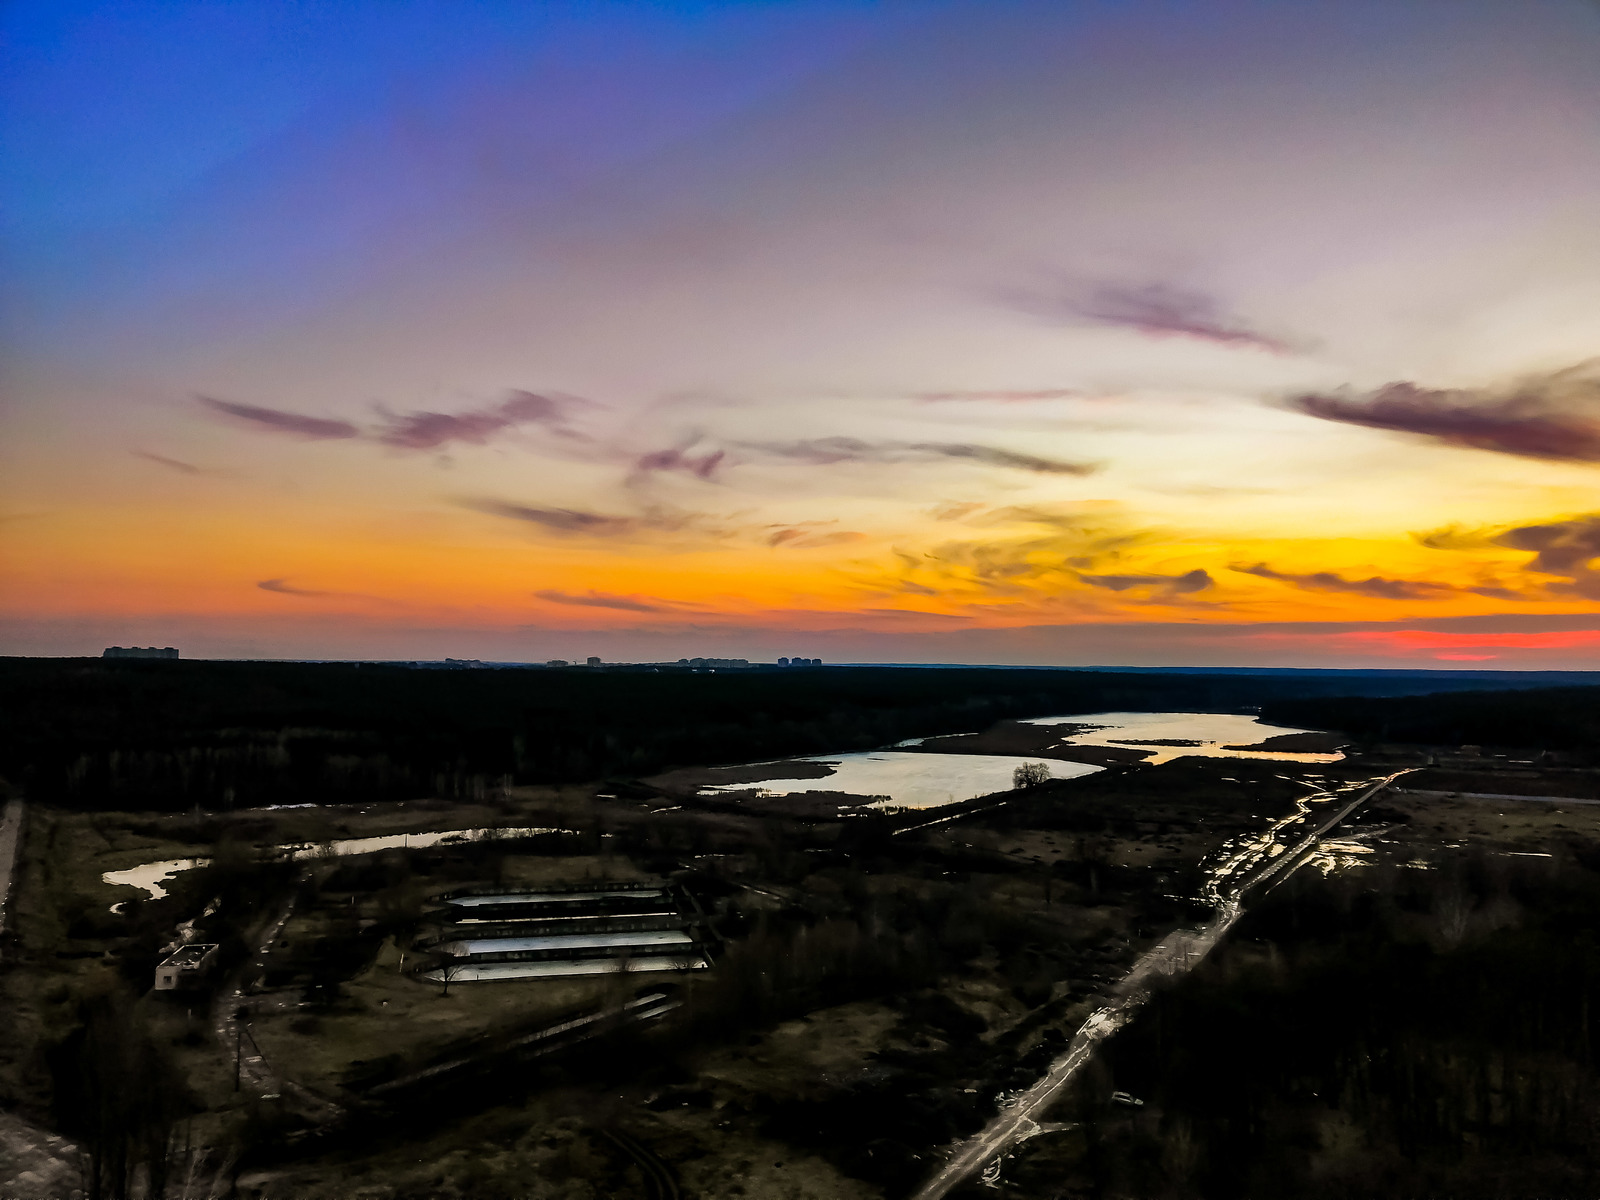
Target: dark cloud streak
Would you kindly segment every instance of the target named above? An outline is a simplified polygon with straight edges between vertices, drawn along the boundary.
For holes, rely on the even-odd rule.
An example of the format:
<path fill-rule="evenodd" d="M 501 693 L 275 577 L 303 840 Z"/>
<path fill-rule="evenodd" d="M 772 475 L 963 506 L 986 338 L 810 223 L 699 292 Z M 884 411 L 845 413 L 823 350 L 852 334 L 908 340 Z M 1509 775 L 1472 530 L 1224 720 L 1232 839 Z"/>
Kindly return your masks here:
<path fill-rule="evenodd" d="M 461 502 L 464 506 L 475 511 L 532 524 L 561 533 L 581 533 L 593 536 L 624 536 L 632 534 L 647 526 L 639 519 L 564 508 L 540 508 L 493 500 L 470 500 Z"/>
<path fill-rule="evenodd" d="M 257 406 L 233 403 L 206 396 L 198 396 L 199 403 L 212 410 L 244 422 L 252 428 L 313 440 L 348 439 L 358 437 L 360 432 L 354 424 L 340 420 L 316 417 Z"/>
<path fill-rule="evenodd" d="M 1128 329 L 1151 337 L 1183 337 L 1233 347 L 1261 349 L 1281 353 L 1290 349 L 1285 343 L 1252 329 L 1226 311 L 1216 299 L 1201 292 L 1158 282 L 1137 285 L 1111 282 L 1086 284 L 1064 279 L 1050 287 L 1004 289 L 999 294 L 1000 301 L 1008 307 L 1051 323 L 1082 324 Z"/>
<path fill-rule="evenodd" d="M 1157 574 L 1094 574 L 1078 573 L 1076 577 L 1083 582 L 1095 587 L 1119 592 L 1142 587 L 1154 587 L 1175 595 L 1189 595 L 1210 588 L 1215 582 L 1206 570 L 1198 568 L 1177 576 L 1168 576 Z"/>
<path fill-rule="evenodd" d="M 1504 389 L 1429 389 L 1404 381 L 1392 382 L 1364 396 L 1345 394 L 1302 394 L 1289 398 L 1289 406 L 1320 419 L 1429 438 L 1448 444 L 1549 461 L 1600 462 L 1600 422 L 1593 414 L 1600 410 L 1600 360 L 1592 360 L 1564 370 L 1530 378 Z"/>
<path fill-rule="evenodd" d="M 130 452 L 135 456 L 160 465 L 183 474 L 194 476 L 205 474 L 204 469 L 192 464 L 147 451 L 136 450 Z"/>
<path fill-rule="evenodd" d="M 282 577 L 260 581 L 255 585 L 260 589 L 279 594 L 307 598 L 323 598 L 343 595 L 343 593 L 297 588 L 289 584 Z"/>
<path fill-rule="evenodd" d="M 567 414 L 578 401 L 568 397 L 554 397 L 516 390 L 501 404 L 487 408 L 454 413 L 422 411 L 401 415 L 386 414 L 386 424 L 375 436 L 375 440 L 392 447 L 405 450 L 429 450 L 454 442 L 482 445 L 500 433 L 521 425 L 536 424 L 567 437 L 580 437 L 567 426 Z"/>
<path fill-rule="evenodd" d="M 582 594 L 575 594 L 554 590 L 541 590 L 534 593 L 537 597 L 553 603 L 570 606 L 591 607 L 623 611 L 654 614 L 680 612 L 679 607 L 635 595 L 625 596 L 592 591 Z"/>
<path fill-rule="evenodd" d="M 1587 514 L 1564 520 L 1513 528 L 1494 538 L 1496 544 L 1516 550 L 1532 552 L 1534 556 L 1526 569 L 1564 579 L 1557 589 L 1592 600 L 1600 600 L 1600 572 L 1593 566 L 1600 557 L 1600 514 Z"/>
<path fill-rule="evenodd" d="M 870 442 L 862 439 L 839 436 L 778 443 L 748 443 L 749 447 L 776 457 L 816 465 L 831 465 L 848 462 L 894 462 L 944 459 L 961 459 L 1036 473 L 1085 476 L 1099 469 L 1093 464 L 1069 462 L 975 444 L 889 441 Z"/>

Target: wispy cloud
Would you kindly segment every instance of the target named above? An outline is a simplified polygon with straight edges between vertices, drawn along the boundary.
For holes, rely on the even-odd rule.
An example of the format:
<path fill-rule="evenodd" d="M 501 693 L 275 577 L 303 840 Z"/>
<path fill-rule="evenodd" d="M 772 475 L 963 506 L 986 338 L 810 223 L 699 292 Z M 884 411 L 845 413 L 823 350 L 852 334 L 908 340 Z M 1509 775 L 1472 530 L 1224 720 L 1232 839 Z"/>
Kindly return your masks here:
<path fill-rule="evenodd" d="M 598 513 L 578 509 L 532 507 L 494 500 L 466 500 L 461 503 L 466 507 L 487 514 L 524 522 L 562 533 L 582 533 L 597 536 L 621 536 L 636 532 L 641 527 L 638 518 Z"/>
<path fill-rule="evenodd" d="M 197 476 L 206 473 L 204 469 L 193 464 L 154 453 L 140 450 L 129 452 L 135 456 L 157 464 L 186 475 Z"/>
<path fill-rule="evenodd" d="M 966 443 L 890 441 L 870 441 L 851 437 L 836 436 L 785 442 L 744 443 L 749 447 L 778 458 L 818 465 L 829 465 L 847 462 L 893 462 L 962 459 L 990 465 L 1038 473 L 1084 476 L 1098 470 L 1097 464 L 1065 461 L 997 448 Z"/>
<path fill-rule="evenodd" d="M 959 505 L 937 511 L 975 535 L 947 540 L 917 552 L 902 548 L 876 573 L 863 563 L 843 568 L 862 589 L 883 596 L 897 594 L 938 596 L 963 610 L 1014 619 L 1029 612 L 1092 614 L 1131 607 L 1215 605 L 1213 576 L 1202 567 L 1173 572 L 1152 564 L 1140 547 L 1171 540 L 1162 530 L 1128 528 L 1117 510 L 1099 505 L 1054 508 L 1039 506 L 981 508 Z"/>
<path fill-rule="evenodd" d="M 247 427 L 312 440 L 348 439 L 360 436 L 360 430 L 349 422 L 288 412 L 271 408 L 235 403 L 206 396 L 198 396 L 199 403 L 211 410 L 244 423 Z"/>
<path fill-rule="evenodd" d="M 259 581 L 256 585 L 260 589 L 279 594 L 299 597 L 314 598 L 321 598 L 345 595 L 345 593 L 306 589 L 292 586 L 283 577 Z"/>
<path fill-rule="evenodd" d="M 1205 569 L 1195 569 L 1176 576 L 1156 574 L 1099 574 L 1077 573 L 1077 578 L 1091 586 L 1119 592 L 1140 588 L 1156 588 L 1173 595 L 1190 595 L 1212 587 L 1215 582 Z"/>
<path fill-rule="evenodd" d="M 1408 580 L 1374 576 L 1364 579 L 1348 579 L 1331 572 L 1296 573 L 1280 572 L 1263 563 L 1252 565 L 1232 564 L 1231 570 L 1272 580 L 1305 590 L 1321 592 L 1348 593 L 1383 599 L 1437 599 L 1456 594 L 1459 589 L 1447 584 L 1430 581 Z"/>
<path fill-rule="evenodd" d="M 1532 552 L 1534 556 L 1525 569 L 1563 580 L 1554 590 L 1600 601 L 1600 570 L 1596 570 L 1595 563 L 1600 557 L 1600 514 L 1588 514 L 1557 521 L 1512 528 L 1494 538 L 1496 544 L 1513 549 Z"/>
<path fill-rule="evenodd" d="M 814 522 L 805 522 L 796 525 L 775 527 L 765 537 L 766 544 L 773 547 L 804 548 L 815 548 L 846 544 L 867 540 L 868 535 L 860 532 L 843 530 L 831 530 L 818 527 L 830 523 Z"/>
<path fill-rule="evenodd" d="M 704 446 L 699 441 L 640 454 L 633 461 L 630 483 L 640 483 L 654 472 L 682 472 L 707 481 L 715 478 L 726 468 L 753 461 L 774 460 L 823 466 L 854 462 L 903 463 L 961 460 L 1041 474 L 1086 475 L 1098 470 L 1098 464 L 1065 461 L 1001 448 L 962 442 L 923 442 L 900 440 L 871 440 L 846 436 L 830 436 L 789 441 L 736 442 L 724 447 Z"/>
<path fill-rule="evenodd" d="M 642 454 L 636 458 L 633 465 L 632 478 L 636 480 L 654 472 L 682 471 L 703 480 L 711 480 L 728 457 L 726 449 L 706 450 L 698 454 L 692 453 L 692 447 L 673 447 Z"/>
<path fill-rule="evenodd" d="M 1429 389 L 1404 381 L 1390 383 L 1366 395 L 1345 393 L 1297 395 L 1289 400 L 1291 406 L 1320 419 L 1419 436 L 1450 444 L 1551 461 L 1600 462 L 1600 360 L 1590 360 L 1565 370 L 1529 377 L 1503 388 L 1459 389 Z"/>
<path fill-rule="evenodd" d="M 542 395 L 524 391 L 513 391 L 503 403 L 489 407 L 453 413 L 421 411 L 400 415 L 385 414 L 385 424 L 372 436 L 383 444 L 406 450 L 428 450 L 453 442 L 483 445 L 498 434 L 518 426 L 532 424 L 542 426 L 565 437 L 578 438 L 583 437 L 567 424 L 569 411 L 583 402 L 571 397 Z"/>
<path fill-rule="evenodd" d="M 1183 337 L 1227 346 L 1285 352 L 1290 348 L 1283 342 L 1257 330 L 1226 310 L 1219 300 L 1203 292 L 1159 282 L 1133 284 L 1105 281 L 1092 283 L 1063 278 L 1045 286 L 1004 288 L 997 295 L 1005 306 L 1052 323 L 1095 325 L 1126 329 L 1154 337 Z"/>
<path fill-rule="evenodd" d="M 500 404 L 452 413 L 421 411 L 399 414 L 380 410 L 381 424 L 365 430 L 351 422 L 226 401 L 206 396 L 197 397 L 199 404 L 260 431 L 284 434 L 307 439 L 361 439 L 403 450 L 419 451 L 435 449 L 451 443 L 484 444 L 497 435 L 518 426 L 538 425 L 564 438 L 579 441 L 588 439 L 568 424 L 569 413 L 586 402 L 574 397 L 545 395 L 513 390 Z"/>
<path fill-rule="evenodd" d="M 1078 398 L 1084 394 L 1076 389 L 1059 388 L 1034 390 L 966 390 L 917 393 L 912 398 L 918 401 L 928 403 L 968 401 L 1010 403 L 1024 403 L 1063 399 Z"/>
<path fill-rule="evenodd" d="M 541 590 L 534 593 L 537 597 L 553 603 L 570 606 L 598 608 L 651 614 L 682 612 L 684 607 L 637 595 L 620 595 L 591 591 L 579 594 L 569 593 L 557 590 Z"/>
<path fill-rule="evenodd" d="M 558 533 L 603 538 L 626 538 L 650 533 L 690 531 L 698 526 L 698 518 L 692 514 L 655 509 L 633 516 L 609 514 L 580 509 L 527 506 L 493 499 L 465 499 L 457 502 L 466 508 L 491 515 L 527 523 Z"/>

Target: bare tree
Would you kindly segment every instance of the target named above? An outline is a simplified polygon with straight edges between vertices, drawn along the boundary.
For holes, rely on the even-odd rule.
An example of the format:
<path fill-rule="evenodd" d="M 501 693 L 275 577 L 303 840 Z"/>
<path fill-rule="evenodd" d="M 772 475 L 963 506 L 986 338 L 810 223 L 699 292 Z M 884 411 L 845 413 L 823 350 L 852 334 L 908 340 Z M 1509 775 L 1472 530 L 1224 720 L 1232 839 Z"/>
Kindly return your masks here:
<path fill-rule="evenodd" d="M 467 964 L 467 958 L 454 951 L 441 948 L 440 953 L 440 960 L 438 970 L 440 979 L 443 985 L 442 997 L 447 997 L 450 983 L 460 976 Z"/>
<path fill-rule="evenodd" d="M 1051 778 L 1049 766 L 1045 763 L 1024 763 L 1016 768 L 1013 774 L 1013 787 L 1019 790 L 1034 787 L 1046 782 Z"/>

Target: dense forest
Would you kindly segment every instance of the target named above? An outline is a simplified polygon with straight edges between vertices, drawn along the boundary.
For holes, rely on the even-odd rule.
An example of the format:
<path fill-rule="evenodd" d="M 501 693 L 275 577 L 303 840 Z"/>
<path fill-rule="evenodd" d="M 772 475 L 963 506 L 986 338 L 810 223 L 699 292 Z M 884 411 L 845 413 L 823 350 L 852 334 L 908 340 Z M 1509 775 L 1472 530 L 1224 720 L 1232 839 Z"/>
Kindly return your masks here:
<path fill-rule="evenodd" d="M 1600 687 L 1565 687 L 1522 690 L 1510 696 L 1502 692 L 1476 692 L 1398 696 L 1321 696 L 1278 699 L 1263 705 L 1263 719 L 1288 724 L 1343 731 L 1362 741 L 1415 743 L 1451 746 L 1471 744 L 1509 748 L 1591 751 L 1600 746 Z"/>
<path fill-rule="evenodd" d="M 874 748 L 911 736 L 978 730 L 1001 718 L 1114 710 L 1227 710 L 1359 691 L 1388 696 L 1421 690 L 1527 686 L 1511 673 L 1498 680 L 1435 673 L 1167 674 L 1056 669 L 828 667 L 699 672 L 666 668 L 422 670 L 407 665 L 0 658 L 0 781 L 33 800 L 95 809 L 224 809 L 265 804 L 476 795 L 502 781 L 547 783 L 633 777 L 673 767 Z"/>

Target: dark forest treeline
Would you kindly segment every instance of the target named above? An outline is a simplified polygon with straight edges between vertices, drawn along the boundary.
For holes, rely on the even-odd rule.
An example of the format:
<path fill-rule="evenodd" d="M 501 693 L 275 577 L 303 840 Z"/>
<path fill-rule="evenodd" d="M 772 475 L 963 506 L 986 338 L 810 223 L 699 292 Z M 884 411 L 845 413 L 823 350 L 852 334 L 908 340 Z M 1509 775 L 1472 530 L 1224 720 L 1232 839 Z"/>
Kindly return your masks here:
<path fill-rule="evenodd" d="M 0 779 L 34 800 L 96 809 L 220 809 L 278 803 L 477 795 L 491 782 L 550 783 L 643 775 L 672 767 L 871 748 L 912 736 L 978 730 L 1000 718 L 1107 710 L 1229 710 L 1351 690 L 1350 676 L 1148 674 L 1045 669 L 842 667 L 702 673 L 640 669 L 424 671 L 398 665 L 0 658 Z M 1385 674 L 1361 678 L 1360 688 L 1388 695 L 1442 686 L 1493 687 L 1487 680 Z"/>
<path fill-rule="evenodd" d="M 1397 696 L 1328 696 L 1284 698 L 1263 705 L 1264 720 L 1342 731 L 1364 741 L 1456 745 L 1464 744 L 1590 752 L 1600 747 L 1600 687 L 1564 687 L 1502 692 L 1475 692 Z"/>

